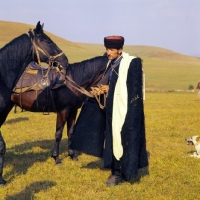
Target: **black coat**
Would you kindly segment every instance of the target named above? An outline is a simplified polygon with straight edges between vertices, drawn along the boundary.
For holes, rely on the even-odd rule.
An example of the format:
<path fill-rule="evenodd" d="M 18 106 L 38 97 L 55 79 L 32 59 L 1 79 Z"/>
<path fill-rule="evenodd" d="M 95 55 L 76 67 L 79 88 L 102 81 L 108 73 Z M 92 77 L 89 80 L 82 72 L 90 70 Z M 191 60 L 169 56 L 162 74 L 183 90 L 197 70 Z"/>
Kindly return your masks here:
<path fill-rule="evenodd" d="M 131 61 L 128 71 L 127 79 L 128 101 L 127 114 L 122 129 L 121 134 L 123 150 L 123 155 L 120 160 L 121 168 L 121 172 L 127 181 L 133 176 L 137 175 L 138 169 L 148 166 L 148 161 L 146 147 L 145 129 L 144 120 L 144 113 L 143 98 L 142 87 L 143 83 L 142 74 L 142 62 L 140 58 L 136 58 Z M 113 73 L 111 81 L 110 80 L 109 90 L 106 107 L 106 115 L 105 111 L 100 109 L 97 102 L 93 99 L 89 98 L 85 103 L 82 109 L 76 125 L 74 131 L 71 148 L 76 150 L 81 151 L 87 154 L 92 155 L 99 157 L 103 157 L 104 161 L 104 167 L 111 167 L 113 153 L 112 148 L 112 107 L 113 95 L 116 83 L 118 77 L 116 73 Z M 116 68 L 117 72 L 118 70 L 117 66 Z"/>

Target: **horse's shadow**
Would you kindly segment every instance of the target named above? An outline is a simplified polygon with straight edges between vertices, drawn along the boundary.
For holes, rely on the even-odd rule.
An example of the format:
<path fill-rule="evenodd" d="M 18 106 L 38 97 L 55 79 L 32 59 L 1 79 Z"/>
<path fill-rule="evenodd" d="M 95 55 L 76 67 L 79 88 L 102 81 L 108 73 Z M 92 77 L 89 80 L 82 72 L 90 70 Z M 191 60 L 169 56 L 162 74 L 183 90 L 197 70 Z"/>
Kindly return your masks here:
<path fill-rule="evenodd" d="M 9 195 L 4 199 L 9 200 L 23 199 L 30 200 L 34 198 L 34 194 L 40 192 L 40 191 L 45 190 L 56 185 L 56 183 L 52 181 L 37 181 L 39 182 L 35 182 L 28 186 L 22 191 L 21 191 L 18 193 L 13 195 Z"/>
<path fill-rule="evenodd" d="M 42 140 L 40 141 L 28 142 L 23 144 L 17 145 L 7 149 L 6 152 L 5 157 L 5 161 L 4 166 L 11 166 L 11 170 L 9 172 L 5 173 L 4 178 L 8 181 L 6 182 L 11 182 L 13 178 L 17 175 L 21 174 L 25 174 L 27 171 L 34 163 L 39 162 L 43 162 L 47 161 L 47 159 L 51 157 L 52 149 L 54 142 L 54 140 Z M 67 151 L 67 139 L 63 139 L 62 141 L 66 148 L 60 148 L 60 152 L 62 155 L 62 153 Z M 38 147 L 42 150 L 38 152 L 33 152 L 32 149 L 34 148 L 38 148 Z M 52 161 L 54 161 L 53 159 L 52 157 Z"/>
<path fill-rule="evenodd" d="M 27 117 L 19 117 L 17 118 L 6 120 L 4 124 L 10 124 L 19 122 L 23 121 L 27 121 L 30 119 Z"/>

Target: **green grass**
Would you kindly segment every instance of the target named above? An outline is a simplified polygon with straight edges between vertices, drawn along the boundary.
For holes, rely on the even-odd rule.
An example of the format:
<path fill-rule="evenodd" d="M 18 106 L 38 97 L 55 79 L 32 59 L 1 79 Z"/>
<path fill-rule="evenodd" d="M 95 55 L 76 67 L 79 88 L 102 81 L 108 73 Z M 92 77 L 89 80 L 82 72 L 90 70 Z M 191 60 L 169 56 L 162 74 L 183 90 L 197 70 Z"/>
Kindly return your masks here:
<path fill-rule="evenodd" d="M 16 114 L 11 112 L 2 128 L 2 132 L 7 145 L 7 150 L 5 158 L 4 178 L 8 181 L 7 185 L 1 188 L 0 199 L 100 199 L 178 199 L 198 199 L 199 191 L 199 185 L 200 163 L 198 158 L 189 157 L 194 151 L 194 146 L 187 146 L 185 140 L 186 137 L 200 134 L 198 125 L 200 122 L 199 118 L 200 106 L 196 93 L 147 93 L 145 103 L 146 132 L 147 142 L 147 149 L 150 154 L 149 164 L 149 175 L 138 177 L 133 184 L 127 183 L 117 186 L 108 188 L 104 184 L 111 172 L 103 170 L 101 160 L 97 158 L 83 154 L 79 155 L 79 162 L 72 161 L 67 155 L 67 138 L 65 133 L 61 144 L 61 154 L 62 164 L 56 166 L 53 159 L 50 156 L 54 141 L 55 124 L 56 116 L 53 112 L 49 115 L 42 115 L 42 113 L 20 112 Z M 64 133 L 67 131 L 65 127 Z M 146 174 L 143 170 L 142 174 Z"/>
<path fill-rule="evenodd" d="M 173 89 L 175 90 L 180 89 L 187 90 L 189 85 L 192 84 L 196 89 L 197 82 L 199 81 L 200 77 L 200 65 L 194 62 L 172 62 L 168 60 L 164 61 L 160 59 L 145 59 L 144 57 L 143 62 L 144 68 L 144 72 L 146 75 L 146 88 L 149 89 L 153 90 L 160 89 L 160 90 L 165 89 L 163 90 Z"/>

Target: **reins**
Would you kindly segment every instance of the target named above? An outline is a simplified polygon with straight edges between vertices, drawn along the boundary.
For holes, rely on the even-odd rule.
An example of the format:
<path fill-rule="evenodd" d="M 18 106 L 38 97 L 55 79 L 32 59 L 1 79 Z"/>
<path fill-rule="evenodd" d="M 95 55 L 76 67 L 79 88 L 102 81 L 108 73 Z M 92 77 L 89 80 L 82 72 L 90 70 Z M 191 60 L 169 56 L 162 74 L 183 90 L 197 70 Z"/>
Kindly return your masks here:
<path fill-rule="evenodd" d="M 94 90 L 94 87 L 91 87 L 93 95 L 94 95 L 94 97 L 98 103 L 100 108 L 103 109 L 106 107 L 106 94 L 104 93 L 102 94 L 103 96 L 103 105 L 101 102 L 101 92 L 100 94 L 96 94 L 98 93 Z"/>
<path fill-rule="evenodd" d="M 67 75 L 64 77 L 66 77 L 65 84 L 67 84 L 67 83 L 74 88 L 83 94 L 87 95 L 89 97 L 93 97 L 91 98 L 95 97 L 89 92 L 85 89 L 77 84 Z"/>
<path fill-rule="evenodd" d="M 100 101 L 100 95 L 101 97 L 100 93 L 99 96 L 94 89 L 94 87 L 91 87 L 92 93 L 89 92 L 85 89 L 77 84 L 67 75 L 66 76 L 65 75 L 66 79 L 64 83 L 67 85 L 68 84 L 83 94 L 84 94 L 89 97 L 94 98 L 95 98 L 98 103 L 100 108 L 103 109 L 105 108 L 106 104 L 106 95 L 105 93 L 101 94 L 104 96 L 103 101 L 104 99 L 104 103 L 102 105 Z"/>

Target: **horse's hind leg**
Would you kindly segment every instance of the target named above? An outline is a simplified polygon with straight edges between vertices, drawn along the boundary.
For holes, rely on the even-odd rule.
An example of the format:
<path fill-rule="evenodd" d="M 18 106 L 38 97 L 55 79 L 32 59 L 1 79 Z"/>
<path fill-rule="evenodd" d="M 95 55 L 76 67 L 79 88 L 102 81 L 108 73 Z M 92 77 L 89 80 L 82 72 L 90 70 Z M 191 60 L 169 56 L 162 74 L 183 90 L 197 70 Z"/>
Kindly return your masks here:
<path fill-rule="evenodd" d="M 77 110 L 76 110 L 72 112 L 70 112 L 70 113 L 67 120 L 67 124 L 68 130 L 67 129 L 68 141 L 68 155 L 74 160 L 78 160 L 76 155 L 73 149 L 71 149 L 71 142 L 73 134 L 74 127 L 75 125 L 75 121 L 77 113 Z"/>
<path fill-rule="evenodd" d="M 66 114 L 67 114 L 66 110 L 61 111 L 63 112 L 57 112 L 56 130 L 55 137 L 55 141 L 54 146 L 52 152 L 52 156 L 55 160 L 56 164 L 62 163 L 61 162 L 61 160 L 59 158 L 59 154 L 60 142 L 62 138 L 63 129 L 66 121 Z"/>

